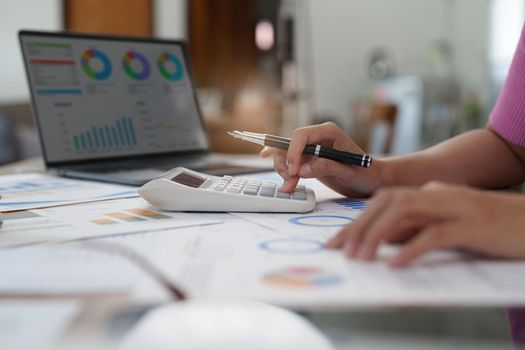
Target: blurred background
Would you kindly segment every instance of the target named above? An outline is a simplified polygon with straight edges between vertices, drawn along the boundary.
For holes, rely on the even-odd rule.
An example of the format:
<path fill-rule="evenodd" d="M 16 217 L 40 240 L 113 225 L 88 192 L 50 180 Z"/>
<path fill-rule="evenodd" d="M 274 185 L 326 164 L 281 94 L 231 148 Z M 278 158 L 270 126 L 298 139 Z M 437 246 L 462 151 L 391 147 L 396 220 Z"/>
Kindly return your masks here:
<path fill-rule="evenodd" d="M 40 155 L 39 144 L 31 116 L 30 99 L 17 38 L 18 29 L 61 30 L 91 33 L 118 34 L 189 40 L 192 62 L 199 98 L 214 150 L 220 152 L 239 152 L 238 145 L 224 134 L 226 130 L 239 129 L 288 135 L 294 128 L 329 121 L 337 123 L 365 149 L 373 154 L 400 154 L 416 151 L 470 129 L 484 126 L 505 79 L 525 17 L 525 0 L 149 0 L 2 0 L 0 14 L 0 51 L 3 55 L 0 70 L 0 164 Z M 256 152 L 258 147 L 247 147 L 241 152 Z"/>

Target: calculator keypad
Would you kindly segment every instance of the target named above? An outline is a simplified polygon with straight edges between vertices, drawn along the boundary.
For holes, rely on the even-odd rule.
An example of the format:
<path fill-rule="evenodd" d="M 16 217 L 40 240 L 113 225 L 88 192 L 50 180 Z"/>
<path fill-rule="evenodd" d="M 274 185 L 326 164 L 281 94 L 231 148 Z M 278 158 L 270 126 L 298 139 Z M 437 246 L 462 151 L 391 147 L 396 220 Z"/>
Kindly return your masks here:
<path fill-rule="evenodd" d="M 291 194 L 279 191 L 277 184 L 273 182 L 240 178 L 234 178 L 230 176 L 225 176 L 218 181 L 217 181 L 213 187 L 214 191 L 222 192 L 225 191 L 234 194 L 242 194 L 250 196 L 258 196 L 272 198 L 274 197 L 284 199 L 303 200 L 307 200 L 307 196 L 305 187 L 301 185 L 297 186 L 296 190 Z"/>

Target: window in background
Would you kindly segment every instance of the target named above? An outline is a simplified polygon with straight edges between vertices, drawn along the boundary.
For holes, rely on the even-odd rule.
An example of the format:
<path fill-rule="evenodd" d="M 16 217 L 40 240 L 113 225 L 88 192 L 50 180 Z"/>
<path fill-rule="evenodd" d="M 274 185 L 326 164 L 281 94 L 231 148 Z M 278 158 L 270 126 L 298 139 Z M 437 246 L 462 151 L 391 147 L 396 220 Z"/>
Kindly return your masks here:
<path fill-rule="evenodd" d="M 21 29 L 57 30 L 61 29 L 62 19 L 61 0 L 18 0 L 9 2 L 9 5 L 3 4 L 0 11 L 0 52 L 2 52 L 2 65 L 0 71 L 0 104 L 14 104 L 29 102 L 29 92 L 23 66 L 23 61 L 18 42 L 17 32 Z"/>
<path fill-rule="evenodd" d="M 30 105 L 30 95 L 24 70 L 23 61 L 17 34 L 20 29 L 45 30 L 62 30 L 62 0 L 18 0 L 16 1 L 2 2 L 0 13 L 0 50 L 2 57 L 0 72 L 0 164 L 23 158 L 38 156 L 41 152 L 36 131 L 33 127 Z"/>

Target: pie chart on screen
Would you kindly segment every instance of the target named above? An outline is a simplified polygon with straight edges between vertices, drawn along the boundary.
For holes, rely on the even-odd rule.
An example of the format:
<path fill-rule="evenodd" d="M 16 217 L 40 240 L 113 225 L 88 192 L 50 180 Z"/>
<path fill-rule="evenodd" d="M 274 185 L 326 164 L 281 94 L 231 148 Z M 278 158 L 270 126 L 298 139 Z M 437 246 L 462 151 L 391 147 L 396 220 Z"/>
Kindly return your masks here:
<path fill-rule="evenodd" d="M 104 80 L 108 79 L 111 75 L 112 71 L 112 67 L 111 62 L 109 58 L 106 54 L 99 50 L 95 49 L 88 49 L 82 54 L 81 59 L 81 65 L 83 70 L 85 74 L 93 79 L 98 80 Z"/>
<path fill-rule="evenodd" d="M 129 77 L 135 80 L 140 80 L 138 81 L 146 80 L 150 75 L 151 70 L 150 65 L 146 57 L 142 54 L 138 52 L 134 51 L 127 51 L 123 56 L 122 62 L 124 70 Z"/>
<path fill-rule="evenodd" d="M 177 81 L 182 79 L 184 74 L 184 69 L 182 64 L 179 58 L 174 55 L 170 53 L 164 53 L 159 56 L 157 63 L 160 74 L 166 79 L 172 81 Z"/>

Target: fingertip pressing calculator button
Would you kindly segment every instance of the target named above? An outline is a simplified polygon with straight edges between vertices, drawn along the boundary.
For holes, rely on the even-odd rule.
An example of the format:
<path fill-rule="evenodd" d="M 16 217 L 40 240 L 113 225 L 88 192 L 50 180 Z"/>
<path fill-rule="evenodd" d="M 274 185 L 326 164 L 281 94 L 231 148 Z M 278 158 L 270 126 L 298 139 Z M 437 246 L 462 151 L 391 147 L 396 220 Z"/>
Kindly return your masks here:
<path fill-rule="evenodd" d="M 290 198 L 290 194 L 282 192 L 278 191 L 280 192 L 277 192 L 276 197 L 279 198 L 288 199 Z"/>

